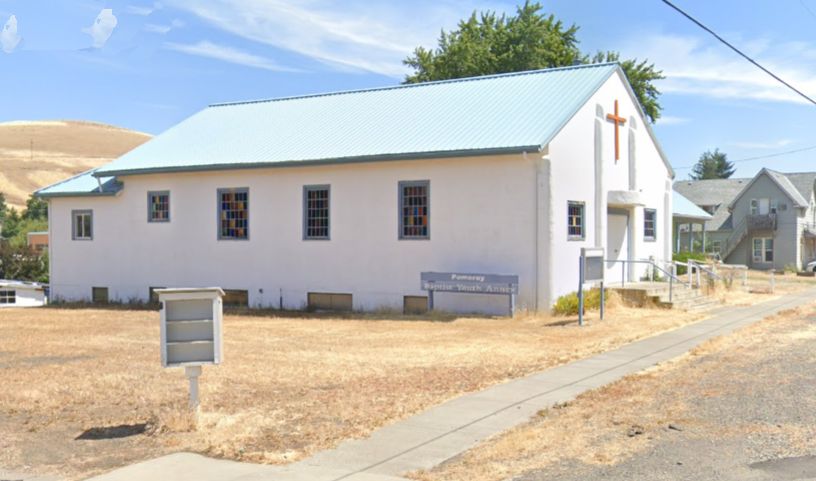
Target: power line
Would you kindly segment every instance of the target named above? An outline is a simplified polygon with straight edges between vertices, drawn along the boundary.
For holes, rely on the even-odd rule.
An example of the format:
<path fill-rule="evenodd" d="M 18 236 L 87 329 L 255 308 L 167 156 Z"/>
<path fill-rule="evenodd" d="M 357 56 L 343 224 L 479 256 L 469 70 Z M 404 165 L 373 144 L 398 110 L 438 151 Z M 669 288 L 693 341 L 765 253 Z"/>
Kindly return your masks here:
<path fill-rule="evenodd" d="M 769 158 L 782 156 L 812 150 L 816 150 L 816 145 L 811 146 L 792 150 L 759 156 L 744 158 L 730 161 L 728 162 L 734 163 L 738 163 Z M 676 169 L 684 169 L 693 168 L 697 164 L 692 165 L 679 167 L 673 167 Z"/>
<path fill-rule="evenodd" d="M 811 103 L 816 105 L 816 101 L 788 83 L 766 68 L 761 65 L 750 57 L 721 37 L 712 30 L 672 3 L 668 0 L 661 0 L 666 4 L 697 25 L 709 33 L 721 42 L 738 54 L 763 71 Z"/>
<path fill-rule="evenodd" d="M 815 18 L 816 18 L 816 13 L 809 7 L 805 4 L 804 0 L 800 0 L 800 3 L 805 10 L 812 16 Z"/>

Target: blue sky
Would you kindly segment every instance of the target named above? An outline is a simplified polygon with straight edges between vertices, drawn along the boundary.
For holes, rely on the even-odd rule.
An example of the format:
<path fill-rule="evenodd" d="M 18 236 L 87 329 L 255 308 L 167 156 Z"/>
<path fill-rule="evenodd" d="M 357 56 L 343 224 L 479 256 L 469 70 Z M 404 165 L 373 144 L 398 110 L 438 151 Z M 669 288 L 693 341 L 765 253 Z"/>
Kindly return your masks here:
<path fill-rule="evenodd" d="M 440 28 L 450 29 L 473 10 L 513 11 L 517 2 L 440 0 L 393 1 L 261 0 L 0 0 L 0 24 L 6 24 L 0 38 L 0 90 L 3 94 L 0 120 L 78 119 L 104 122 L 157 134 L 209 104 L 224 101 L 264 98 L 397 84 L 408 71 L 400 63 L 417 45 L 434 47 Z M 657 0 L 543 0 L 545 10 L 581 27 L 579 38 L 584 51 L 619 50 L 624 57 L 648 58 L 669 77 L 660 83 L 664 118 L 654 127 L 680 178 L 685 178 L 701 152 L 718 147 L 735 160 L 816 146 L 816 106 L 806 103 Z M 809 95 L 816 95 L 816 0 L 738 1 L 675 0 L 677 4 Z M 748 177 L 764 166 L 784 171 L 816 170 L 816 148 L 800 153 L 738 163 L 737 175 Z"/>

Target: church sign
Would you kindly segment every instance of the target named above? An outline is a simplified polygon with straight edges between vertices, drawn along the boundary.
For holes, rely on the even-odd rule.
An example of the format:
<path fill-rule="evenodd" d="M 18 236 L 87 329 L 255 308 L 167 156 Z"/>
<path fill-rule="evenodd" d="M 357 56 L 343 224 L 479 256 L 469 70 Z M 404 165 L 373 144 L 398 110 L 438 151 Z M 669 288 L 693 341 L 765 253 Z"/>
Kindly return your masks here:
<path fill-rule="evenodd" d="M 428 310 L 434 310 L 434 292 L 441 292 L 498 295 L 508 295 L 508 315 L 512 316 L 515 309 L 515 297 L 518 293 L 518 275 L 483 274 L 443 272 L 421 272 L 421 288 L 429 293 L 428 298 Z"/>
<path fill-rule="evenodd" d="M 485 294 L 498 294 L 509 295 L 518 293 L 518 276 L 514 275 L 479 274 L 456 273 L 422 272 L 421 277 L 422 289 L 428 291 Z"/>

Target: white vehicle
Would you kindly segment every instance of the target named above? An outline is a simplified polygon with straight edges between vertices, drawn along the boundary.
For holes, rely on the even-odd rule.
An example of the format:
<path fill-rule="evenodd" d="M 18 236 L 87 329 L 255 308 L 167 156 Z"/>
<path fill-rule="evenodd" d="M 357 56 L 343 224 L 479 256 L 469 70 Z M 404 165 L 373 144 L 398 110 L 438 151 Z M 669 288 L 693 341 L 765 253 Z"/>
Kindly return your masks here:
<path fill-rule="evenodd" d="M 816 272 L 816 260 L 815 260 L 813 261 L 812 261 L 806 265 L 805 271 L 814 272 Z"/>

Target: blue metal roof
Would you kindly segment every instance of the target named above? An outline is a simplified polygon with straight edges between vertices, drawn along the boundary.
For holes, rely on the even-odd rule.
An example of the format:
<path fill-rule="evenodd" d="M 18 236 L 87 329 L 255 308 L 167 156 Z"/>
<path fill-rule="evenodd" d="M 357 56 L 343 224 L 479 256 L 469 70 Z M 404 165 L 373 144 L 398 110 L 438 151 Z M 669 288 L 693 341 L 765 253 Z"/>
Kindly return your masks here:
<path fill-rule="evenodd" d="M 261 166 L 439 157 L 533 151 L 547 144 L 590 97 L 620 66 L 613 63 L 578 66 L 364 90 L 210 106 L 95 172 L 95 176 L 111 176 L 143 173 L 254 167 Z"/>
<path fill-rule="evenodd" d="M 704 221 L 712 218 L 712 215 L 700 208 L 690 200 L 675 190 L 673 190 L 672 205 L 673 217 L 681 219 L 688 219 Z"/>
<path fill-rule="evenodd" d="M 34 194 L 40 197 L 57 197 L 77 195 L 85 196 L 94 195 L 114 195 L 122 188 L 122 184 L 112 177 L 102 177 L 98 178 L 93 175 L 96 169 L 92 169 L 60 182 L 36 191 Z M 100 191 L 100 183 L 102 187 Z"/>

